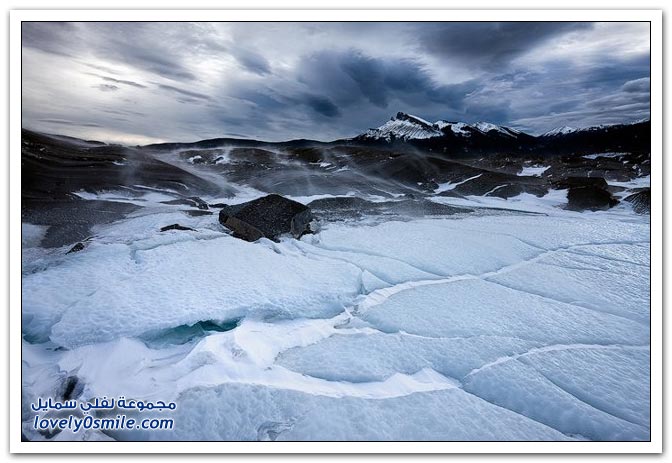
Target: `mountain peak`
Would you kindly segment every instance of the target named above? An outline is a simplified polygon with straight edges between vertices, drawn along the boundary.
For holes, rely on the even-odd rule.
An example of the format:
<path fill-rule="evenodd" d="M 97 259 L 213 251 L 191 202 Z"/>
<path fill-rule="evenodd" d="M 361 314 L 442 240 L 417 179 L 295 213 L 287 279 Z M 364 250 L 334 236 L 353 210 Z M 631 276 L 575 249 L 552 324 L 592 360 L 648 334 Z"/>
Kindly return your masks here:
<path fill-rule="evenodd" d="M 560 126 L 562 127 L 557 127 L 541 135 L 543 137 L 550 136 L 563 135 L 576 132 L 579 129 L 577 129 L 573 127 L 565 126 Z"/>
<path fill-rule="evenodd" d="M 515 137 L 521 133 L 520 131 L 506 127 L 497 125 L 487 122 L 476 122 L 470 126 L 483 133 L 488 133 L 494 131 L 510 137 Z"/>
<path fill-rule="evenodd" d="M 412 115 L 402 112 L 398 112 L 395 116 L 391 118 L 391 121 L 405 121 L 418 124 L 424 126 L 428 128 L 433 128 L 433 124 L 417 116 Z"/>
<path fill-rule="evenodd" d="M 439 120 L 433 123 L 419 117 L 402 112 L 398 112 L 395 116 L 391 117 L 389 121 L 377 128 L 370 129 L 360 137 L 379 140 L 383 139 L 388 141 L 399 140 L 424 139 L 445 136 L 447 131 L 451 131 L 455 136 L 464 137 L 471 137 L 472 133 L 478 133 L 490 135 L 494 132 L 499 135 L 512 138 L 516 138 L 522 133 L 514 129 L 497 125 L 487 122 L 478 122 L 474 124 L 469 124 L 462 122 L 454 122 Z"/>
<path fill-rule="evenodd" d="M 398 112 L 380 127 L 370 129 L 356 138 L 362 139 L 394 141 L 395 140 L 403 141 L 420 140 L 441 137 L 445 137 L 453 143 L 463 143 L 456 140 L 470 138 L 474 143 L 475 138 L 482 139 L 491 139 L 490 143 L 496 142 L 502 143 L 508 140 L 517 143 L 530 136 L 518 130 L 488 122 L 482 121 L 469 124 L 464 122 L 458 122 L 442 120 L 430 122 L 420 117 L 403 112 Z M 577 128 L 566 126 L 557 127 L 539 136 L 539 138 L 558 137 L 580 132 L 603 130 L 608 130 L 612 127 L 630 125 L 646 122 L 642 120 L 625 124 L 617 124 L 613 126 L 598 126 L 582 128 Z"/>
<path fill-rule="evenodd" d="M 406 140 L 413 139 L 423 139 L 441 136 L 442 132 L 431 123 L 421 118 L 401 112 L 399 112 L 387 122 L 378 128 L 370 129 L 363 135 L 365 138 L 378 139 L 383 139 L 389 141 L 396 139 Z"/>

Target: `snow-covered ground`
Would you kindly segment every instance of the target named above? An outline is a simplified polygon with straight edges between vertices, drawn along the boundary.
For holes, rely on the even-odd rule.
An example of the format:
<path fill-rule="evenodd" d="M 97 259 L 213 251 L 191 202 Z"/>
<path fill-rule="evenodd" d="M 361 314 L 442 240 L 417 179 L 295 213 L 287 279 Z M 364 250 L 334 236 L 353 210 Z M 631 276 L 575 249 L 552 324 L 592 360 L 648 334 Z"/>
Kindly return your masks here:
<path fill-rule="evenodd" d="M 54 396 L 66 377 L 76 375 L 84 385 L 80 400 L 104 396 L 177 402 L 174 430 L 159 432 L 60 434 L 53 439 L 284 440 L 649 440 L 649 301 L 650 238 L 649 217 L 634 214 L 626 202 L 607 212 L 570 212 L 559 208 L 566 200 L 566 191 L 553 191 L 542 199 L 527 194 L 507 200 L 491 197 L 434 197 L 440 203 L 502 209 L 491 213 L 375 223 L 337 222 L 324 225 L 319 233 L 296 240 L 246 242 L 232 237 L 219 225 L 216 214 L 192 217 L 160 203 L 160 191 L 127 200 L 146 206 L 122 221 L 94 228 L 94 238 L 83 251 L 66 255 L 62 249 L 36 251 L 45 229 L 24 223 L 23 302 L 23 384 L 24 432 L 30 439 L 45 439 L 32 429 L 30 403 L 40 396 Z M 196 231 L 157 231 L 163 226 L 177 222 Z M 229 203 L 246 201 L 254 192 L 244 191 Z M 203 321 L 222 329 L 195 329 Z"/>
<path fill-rule="evenodd" d="M 517 175 L 522 176 L 541 176 L 544 172 L 550 168 L 550 166 L 524 166 L 521 172 Z"/>

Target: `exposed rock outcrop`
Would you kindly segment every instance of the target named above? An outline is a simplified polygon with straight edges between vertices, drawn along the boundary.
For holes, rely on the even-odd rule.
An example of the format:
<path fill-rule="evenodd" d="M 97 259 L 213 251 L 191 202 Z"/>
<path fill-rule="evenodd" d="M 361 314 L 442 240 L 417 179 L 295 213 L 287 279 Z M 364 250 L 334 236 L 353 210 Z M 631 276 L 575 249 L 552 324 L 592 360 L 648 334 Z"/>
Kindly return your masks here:
<path fill-rule="evenodd" d="M 284 234 L 290 234 L 295 238 L 299 238 L 303 235 L 311 232 L 310 223 L 313 218 L 310 208 L 297 202 L 276 194 L 272 194 L 246 203 L 225 207 L 220 211 L 219 218 L 220 223 L 232 231 L 234 236 L 252 242 L 264 237 L 276 241 Z"/>

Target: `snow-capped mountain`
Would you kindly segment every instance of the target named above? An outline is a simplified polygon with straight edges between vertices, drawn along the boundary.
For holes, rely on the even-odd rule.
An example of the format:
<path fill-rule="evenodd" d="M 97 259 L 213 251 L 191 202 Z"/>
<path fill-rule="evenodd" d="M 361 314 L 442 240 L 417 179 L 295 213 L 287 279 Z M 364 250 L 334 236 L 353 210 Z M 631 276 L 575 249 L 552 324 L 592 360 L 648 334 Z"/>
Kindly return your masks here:
<path fill-rule="evenodd" d="M 510 128 L 497 125 L 487 122 L 479 122 L 471 124 L 441 120 L 431 123 L 417 116 L 400 112 L 381 126 L 370 130 L 356 138 L 391 141 L 396 140 L 418 140 L 444 136 L 448 134 L 465 137 L 470 137 L 475 131 L 485 134 L 495 133 L 509 137 L 516 138 L 521 132 Z"/>
<path fill-rule="evenodd" d="M 542 134 L 541 137 L 548 137 L 560 135 L 563 135 L 576 132 L 579 129 L 567 126 L 560 126 L 562 127 L 557 127 L 549 131 Z"/>
<path fill-rule="evenodd" d="M 585 132 L 589 132 L 606 131 L 648 123 L 651 121 L 647 118 L 627 123 L 607 124 L 603 124 L 579 128 L 564 126 L 555 128 L 539 136 L 541 137 L 552 137 Z"/>
<path fill-rule="evenodd" d="M 450 122 L 442 120 L 437 121 L 433 124 L 441 130 L 447 128 L 455 134 L 465 136 L 470 136 L 471 132 L 466 129 L 470 126 L 463 122 Z"/>
<path fill-rule="evenodd" d="M 374 139 L 383 139 L 389 141 L 396 139 L 406 140 L 413 139 L 423 139 L 442 136 L 443 134 L 438 126 L 418 117 L 399 112 L 397 115 L 378 128 L 368 130 L 362 137 Z"/>
<path fill-rule="evenodd" d="M 523 155 L 535 154 L 550 155 L 560 155 L 589 154 L 611 152 L 648 152 L 650 144 L 650 120 L 629 123 L 584 128 L 562 127 L 551 130 L 540 136 L 534 136 L 512 128 L 487 122 L 468 123 L 443 120 L 430 122 L 420 117 L 400 112 L 379 127 L 370 129 L 357 137 L 324 142 L 303 139 L 280 142 L 266 142 L 248 139 L 218 138 L 191 143 L 165 143 L 145 146 L 144 149 L 157 150 L 197 149 L 211 149 L 227 146 L 248 147 L 275 146 L 290 148 L 321 146 L 325 147 L 335 145 L 393 147 L 401 149 L 408 145 L 421 150 L 459 157 L 471 157 L 492 154 Z"/>
<path fill-rule="evenodd" d="M 441 120 L 432 123 L 419 117 L 400 112 L 381 126 L 370 130 L 348 141 L 352 143 L 365 144 L 394 144 L 405 143 L 426 150 L 461 156 L 478 155 L 493 153 L 527 153 L 539 151 L 556 154 L 586 153 L 616 151 L 639 151 L 646 150 L 650 139 L 649 121 L 641 121 L 625 124 L 579 128 L 564 126 L 553 129 L 539 136 L 533 136 L 512 128 L 483 121 L 474 123 L 457 122 Z"/>
<path fill-rule="evenodd" d="M 516 137 L 521 134 L 521 132 L 507 127 L 500 126 L 487 122 L 478 122 L 470 126 L 471 127 L 484 133 L 497 132 L 510 137 Z"/>

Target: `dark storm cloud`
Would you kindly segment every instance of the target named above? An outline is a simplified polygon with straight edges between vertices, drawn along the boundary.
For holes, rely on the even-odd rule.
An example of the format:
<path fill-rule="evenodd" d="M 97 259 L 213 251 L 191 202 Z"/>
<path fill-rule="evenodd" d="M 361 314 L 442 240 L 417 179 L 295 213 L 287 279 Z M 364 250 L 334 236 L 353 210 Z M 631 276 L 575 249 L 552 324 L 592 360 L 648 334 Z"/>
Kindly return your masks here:
<path fill-rule="evenodd" d="M 608 109 L 617 110 L 621 108 L 641 108 L 648 107 L 650 97 L 649 82 L 649 78 L 645 78 L 627 82 L 621 86 L 620 90 L 609 95 L 591 100 L 589 103 L 592 108 L 607 110 Z"/>
<path fill-rule="evenodd" d="M 298 68 L 298 79 L 320 94 L 327 95 L 339 106 L 347 107 L 360 102 L 362 98 L 378 108 L 388 108 L 392 102 L 402 102 L 413 107 L 430 103 L 440 103 L 448 109 L 461 107 L 466 94 L 478 85 L 473 81 L 450 85 L 442 85 L 434 81 L 420 63 L 411 59 L 381 59 L 365 55 L 360 51 L 351 49 L 343 52 L 324 51 L 304 58 Z"/>
<path fill-rule="evenodd" d="M 264 56 L 251 50 L 241 49 L 229 49 L 235 58 L 243 67 L 251 72 L 261 75 L 268 74 L 271 72 L 270 64 Z"/>
<path fill-rule="evenodd" d="M 341 115 L 339 108 L 328 98 L 323 96 L 311 94 L 307 94 L 302 97 L 304 103 L 314 111 L 319 114 L 331 118 L 336 117 Z"/>
<path fill-rule="evenodd" d="M 559 125 L 556 121 L 561 120 L 566 125 L 581 127 L 591 125 L 621 123 L 650 118 L 650 81 L 648 77 L 628 81 L 598 93 L 587 91 L 582 100 L 573 100 L 571 104 L 566 104 L 556 111 L 538 111 L 531 116 L 520 120 L 522 125 L 540 129 L 547 128 L 553 125 Z"/>
<path fill-rule="evenodd" d="M 561 64 L 563 68 L 560 72 L 567 77 L 569 83 L 580 82 L 583 87 L 599 89 L 608 88 L 619 87 L 623 82 L 648 77 L 649 75 L 649 54 L 639 56 L 610 59 L 609 61 L 594 63 L 578 68 L 567 63 Z"/>
<path fill-rule="evenodd" d="M 468 122 L 487 121 L 538 133 L 560 125 L 582 125 L 629 121 L 649 115 L 649 30 L 645 23 L 389 23 L 174 23 L 23 23 L 22 31 L 24 58 L 24 123 L 51 124 L 73 127 L 101 127 L 121 138 L 126 134 L 157 140 L 212 138 L 228 132 L 270 140 L 297 138 L 335 139 L 355 135 L 383 123 L 400 110 L 434 121 L 439 119 Z M 87 114 L 95 120 L 83 120 Z"/>
<path fill-rule="evenodd" d="M 511 120 L 513 112 L 512 110 L 510 101 L 483 101 L 485 102 L 478 101 L 472 103 L 467 106 L 464 112 L 464 117 L 460 118 L 471 123 L 479 121 L 485 121 L 497 124 L 507 125 Z"/>
<path fill-rule="evenodd" d="M 68 46 L 67 36 L 71 37 L 76 34 L 76 29 L 72 23 L 58 22 L 21 22 L 22 38 L 22 47 L 28 47 L 40 50 L 44 52 L 49 53 L 66 56 L 72 56 Z"/>
<path fill-rule="evenodd" d="M 535 133 L 541 133 L 555 126 L 567 125 L 580 127 L 592 125 L 627 122 L 648 117 L 650 96 L 648 54 L 630 57 L 614 58 L 575 66 L 570 60 L 563 60 L 546 62 L 535 71 L 527 73 L 525 77 L 517 80 L 511 79 L 506 94 L 517 102 L 515 110 L 510 114 L 510 120 L 519 124 L 519 128 Z"/>
<path fill-rule="evenodd" d="M 423 50 L 450 59 L 454 59 L 489 68 L 505 65 L 512 59 L 529 52 L 533 49 L 558 36 L 569 32 L 592 27 L 592 23 L 568 22 L 471 22 L 467 23 L 439 23 L 429 24 L 420 31 L 419 42 Z"/>
<path fill-rule="evenodd" d="M 248 105 L 249 116 L 256 128 L 262 123 L 271 130 L 279 130 L 285 126 L 294 131 L 305 125 L 312 126 L 312 132 L 325 133 L 331 130 L 334 138 L 354 135 L 375 124 L 382 123 L 399 110 L 436 118 L 457 117 L 465 114 L 465 97 L 480 85 L 477 81 L 471 80 L 457 84 L 439 84 L 419 61 L 407 58 L 393 58 L 383 59 L 368 55 L 360 50 L 351 48 L 342 51 L 326 50 L 301 56 L 292 74 L 265 80 L 263 85 L 245 78 L 238 79 L 228 88 L 228 92 Z M 218 110 L 219 117 L 223 124 L 240 126 L 238 117 L 232 119 Z M 313 135 L 309 132 L 303 137 Z"/>
<path fill-rule="evenodd" d="M 180 81 L 191 81 L 196 79 L 196 76 L 176 59 L 171 59 L 171 54 L 163 50 L 157 50 L 139 47 L 134 45 L 128 46 L 127 42 L 116 41 L 113 43 L 102 47 L 107 56 L 112 56 L 125 63 L 170 79 Z"/>
<path fill-rule="evenodd" d="M 173 46 L 169 41 L 155 39 L 160 38 L 156 33 L 159 29 L 153 24 L 149 23 L 69 23 L 47 22 L 31 22 L 22 24 L 22 46 L 37 49 L 47 53 L 69 56 L 77 56 L 85 53 L 126 65 L 132 66 L 175 80 L 193 80 L 197 77 L 182 63 L 182 50 Z M 105 67 L 89 65 L 100 69 Z"/>

